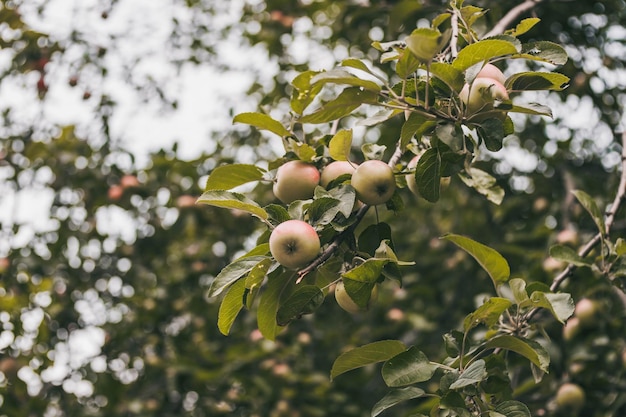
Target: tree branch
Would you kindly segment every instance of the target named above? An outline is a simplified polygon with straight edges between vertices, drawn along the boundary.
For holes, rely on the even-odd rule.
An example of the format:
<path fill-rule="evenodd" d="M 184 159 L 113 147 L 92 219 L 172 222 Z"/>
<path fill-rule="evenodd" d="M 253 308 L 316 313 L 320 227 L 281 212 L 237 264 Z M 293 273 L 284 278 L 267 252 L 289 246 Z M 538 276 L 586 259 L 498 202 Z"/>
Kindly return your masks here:
<path fill-rule="evenodd" d="M 456 58 L 458 54 L 457 46 L 459 33 L 458 26 L 458 11 L 455 7 L 452 11 L 451 22 L 452 33 L 450 41 L 450 46 L 452 59 Z"/>
<path fill-rule="evenodd" d="M 504 16 L 498 21 L 490 31 L 483 36 L 483 38 L 487 38 L 493 36 L 502 34 L 511 23 L 515 20 L 523 13 L 531 9 L 544 0 L 527 0 L 513 8 Z"/>

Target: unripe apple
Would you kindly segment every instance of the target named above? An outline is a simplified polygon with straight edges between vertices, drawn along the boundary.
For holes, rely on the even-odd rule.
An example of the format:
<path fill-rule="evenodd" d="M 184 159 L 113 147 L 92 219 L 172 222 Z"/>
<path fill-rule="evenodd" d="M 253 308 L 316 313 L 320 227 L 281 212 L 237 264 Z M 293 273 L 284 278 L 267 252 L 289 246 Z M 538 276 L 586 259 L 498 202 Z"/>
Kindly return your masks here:
<path fill-rule="evenodd" d="M 565 324 L 563 327 L 563 336 L 564 340 L 569 341 L 573 339 L 580 331 L 580 320 L 576 317 L 571 317 Z"/>
<path fill-rule="evenodd" d="M 508 100 L 509 96 L 507 91 L 503 84 L 491 78 L 476 78 L 471 86 L 466 83 L 459 95 L 460 98 L 465 105 L 469 114 L 475 113 L 479 111 L 493 110 L 493 102 L 496 100 Z"/>
<path fill-rule="evenodd" d="M 579 319 L 581 326 L 590 326 L 594 325 L 595 320 L 598 309 L 597 303 L 587 298 L 582 298 L 584 299 L 579 300 L 575 307 L 574 316 Z"/>
<path fill-rule="evenodd" d="M 357 198 L 364 203 L 370 205 L 378 205 L 387 202 L 394 194 L 396 187 L 395 179 L 392 168 L 384 162 L 379 160 L 369 160 L 362 163 L 354 172 L 351 179 L 351 184 L 354 188 L 357 194 Z"/>
<path fill-rule="evenodd" d="M 366 308 L 362 308 L 354 302 L 345 289 L 344 281 L 339 281 L 335 287 L 335 298 L 339 306 L 346 311 L 350 313 L 356 313 L 368 310 L 371 305 L 377 300 L 378 296 L 378 285 L 374 285 L 371 292 L 370 299 L 367 304 Z"/>
<path fill-rule="evenodd" d="M 583 407 L 585 400 L 585 394 L 583 390 L 579 385 L 572 383 L 565 383 L 560 386 L 557 392 L 555 401 L 558 409 L 565 410 L 577 413 Z"/>
<path fill-rule="evenodd" d="M 313 196 L 315 187 L 319 184 L 320 178 L 320 173 L 314 165 L 306 163 L 302 161 L 289 161 L 278 168 L 276 175 L 276 181 L 273 187 L 273 191 L 276 197 L 284 203 L 289 204 L 294 201 L 308 199 Z"/>
<path fill-rule="evenodd" d="M 288 220 L 278 225 L 272 232 L 269 239 L 270 252 L 277 262 L 289 269 L 297 269 L 305 266 L 317 257 L 321 247 L 319 237 L 313 227 L 307 223 L 301 220 Z"/>
<path fill-rule="evenodd" d="M 417 185 L 417 184 L 414 173 L 413 173 L 406 175 L 406 180 L 408 188 L 410 189 L 413 194 L 418 195 L 419 195 L 419 191 Z M 410 161 L 407 165 L 407 169 L 414 170 L 417 165 L 418 162 L 421 155 L 415 155 Z"/>
<path fill-rule="evenodd" d="M 500 69 L 493 64 L 487 63 L 480 71 L 475 78 L 490 78 L 497 81 L 501 84 L 505 85 L 506 78 Z"/>
<path fill-rule="evenodd" d="M 324 168 L 321 173 L 320 185 L 325 187 L 331 182 L 342 175 L 349 174 L 353 174 L 358 164 L 352 163 L 348 161 L 333 161 Z"/>

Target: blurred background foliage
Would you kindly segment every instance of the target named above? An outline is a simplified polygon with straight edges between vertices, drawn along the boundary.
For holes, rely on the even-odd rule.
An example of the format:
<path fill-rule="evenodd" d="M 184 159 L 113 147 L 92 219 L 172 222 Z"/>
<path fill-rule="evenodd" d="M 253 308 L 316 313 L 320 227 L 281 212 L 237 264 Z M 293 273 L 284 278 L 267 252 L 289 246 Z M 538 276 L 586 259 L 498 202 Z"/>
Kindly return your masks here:
<path fill-rule="evenodd" d="M 454 179 L 435 206 L 405 193 L 406 208 L 399 216 L 381 213 L 396 231 L 394 242 L 400 259 L 413 259 L 417 265 L 404 269 L 404 286 L 384 285 L 379 301 L 369 312 L 352 316 L 340 309 L 330 295 L 316 314 L 293 323 L 274 343 L 261 339 L 251 315 L 238 319 L 229 337 L 221 336 L 216 325 L 218 300 L 205 297 L 210 280 L 239 252 L 251 246 L 259 226 L 250 217 L 193 204 L 209 171 L 223 163 L 261 161 L 276 157 L 268 138 L 247 128 L 226 126 L 207 135 L 206 151 L 193 158 L 181 157 L 175 145 L 151 152 L 139 162 L 124 144 L 134 139 L 111 129 L 111 119 L 120 109 L 107 83 L 116 75 L 115 87 L 134 91 L 144 103 L 175 113 L 178 107 L 174 72 L 155 79 L 143 68 L 140 44 L 135 57 L 124 62 L 110 58 L 127 45 L 124 30 L 100 38 L 84 25 L 75 25 L 63 36 L 38 31 L 27 23 L 47 13 L 46 2 L 2 0 L 0 12 L 1 92 L 11 94 L 16 84 L 46 106 L 49 91 L 61 84 L 82 97 L 90 122 L 76 127 L 47 120 L 45 111 L 24 117 L 23 101 L 13 100 L 1 104 L 0 179 L 0 416 L 290 416 L 364 416 L 387 391 L 377 369 L 362 369 L 329 381 L 330 366 L 337 355 L 351 347 L 391 337 L 420 347 L 430 358 L 443 356 L 442 336 L 460 323 L 490 289 L 489 280 L 471 258 L 438 238 L 448 232 L 468 235 L 499 250 L 511 264 L 513 276 L 549 284 L 562 267 L 548 258 L 548 246 L 557 242 L 576 248 L 595 234 L 593 222 L 572 197 L 571 190 L 580 189 L 592 195 L 603 209 L 612 200 L 618 183 L 620 156 L 619 134 L 624 128 L 626 40 L 624 1 L 540 1 L 528 14 L 543 19 L 527 36 L 527 40 L 550 40 L 564 45 L 571 59 L 559 70 L 573 80 L 567 91 L 539 97 L 525 96 L 520 100 L 545 101 L 554 109 L 555 118 L 516 118 L 516 132 L 497 155 L 484 155 L 484 165 L 507 191 L 502 206 L 495 206 Z M 239 56 L 259 50 L 269 63 L 265 69 L 248 61 L 248 94 L 215 97 L 231 115 L 245 108 L 284 111 L 290 92 L 289 82 L 301 69 L 328 69 L 346 57 L 379 60 L 370 42 L 400 39 L 445 9 L 446 1 L 264 0 L 217 2 L 210 0 L 168 1 L 168 35 L 163 50 L 171 65 L 219 68 L 219 72 L 237 71 L 221 53 L 224 47 Z M 567 341 L 562 338 L 562 326 L 543 316 L 534 319 L 545 326 L 545 339 L 553 359 L 551 372 L 537 385 L 526 368 L 511 377 L 518 387 L 514 397 L 529 404 L 535 415 L 555 415 L 554 394 L 561 382 L 572 381 L 584 386 L 587 400 L 581 416 L 626 416 L 624 271 L 610 275 L 579 269 L 562 287 L 578 300 L 587 297 L 598 301 L 601 309 L 594 324 Z M 491 10 L 483 20 L 485 32 L 519 1 L 484 1 L 472 3 Z M 99 1 L 86 11 L 104 21 L 115 16 L 126 1 Z M 364 142 L 397 138 L 401 126 L 391 123 L 362 132 Z M 417 402 L 394 408 L 393 416 L 427 411 Z M 626 235 L 626 218 L 622 209 L 615 223 L 614 236 Z M 256 189 L 260 201 L 270 200 L 269 187 Z M 186 126 L 181 126 L 176 141 L 185 142 Z M 131 28 L 150 15 L 129 19 Z M 28 216 L 34 206 L 42 216 Z M 225 14 L 237 16 L 223 24 Z"/>

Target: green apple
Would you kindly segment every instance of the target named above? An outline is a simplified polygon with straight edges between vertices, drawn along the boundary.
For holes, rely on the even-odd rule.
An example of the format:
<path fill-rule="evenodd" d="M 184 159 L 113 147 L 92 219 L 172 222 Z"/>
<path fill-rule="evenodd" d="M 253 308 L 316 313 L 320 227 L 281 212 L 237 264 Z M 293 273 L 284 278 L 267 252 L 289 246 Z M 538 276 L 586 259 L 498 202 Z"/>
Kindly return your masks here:
<path fill-rule="evenodd" d="M 586 327 L 593 326 L 598 312 L 598 306 L 596 302 L 591 300 L 587 298 L 583 298 L 577 302 L 575 307 L 574 316 L 579 319 L 581 325 Z"/>
<path fill-rule="evenodd" d="M 377 300 L 378 296 L 378 285 L 374 285 L 371 292 L 370 299 L 366 308 L 362 308 L 356 304 L 348 294 L 346 290 L 343 281 L 339 281 L 335 287 L 335 298 L 339 306 L 346 311 L 350 313 L 356 313 L 368 310 L 371 305 Z"/>
<path fill-rule="evenodd" d="M 481 78 L 476 78 L 471 85 L 465 84 L 459 95 L 461 101 L 465 104 L 468 114 L 472 114 L 481 111 L 493 110 L 493 104 L 495 100 L 508 100 L 509 96 L 507 91 L 503 84 L 492 78 L 483 77 Z"/>
<path fill-rule="evenodd" d="M 565 383 L 559 387 L 555 399 L 557 407 L 561 410 L 565 410 L 577 413 L 583 406 L 585 401 L 585 394 L 583 390 L 579 385 L 572 383 Z"/>
<path fill-rule="evenodd" d="M 270 252 L 276 261 L 288 269 L 297 269 L 305 266 L 318 256 L 320 249 L 320 240 L 314 228 L 306 222 L 301 220 L 288 220 L 278 225 L 272 232 L 269 239 Z"/>
<path fill-rule="evenodd" d="M 320 186 L 326 187 L 331 182 L 342 175 L 349 174 L 353 174 L 358 164 L 352 163 L 348 161 L 334 161 L 325 166 L 321 173 Z"/>
<path fill-rule="evenodd" d="M 393 195 L 396 188 L 396 184 L 392 168 L 384 162 L 379 160 L 368 160 L 359 165 L 352 175 L 351 182 L 352 187 L 355 189 L 358 199 L 364 203 L 370 205 L 378 205 L 387 202 Z"/>
<path fill-rule="evenodd" d="M 273 186 L 273 191 L 276 197 L 285 204 L 289 204 L 294 201 L 308 199 L 313 196 L 315 188 L 319 183 L 320 179 L 320 173 L 314 165 L 301 161 L 289 161 L 278 168 L 275 182 Z"/>
<path fill-rule="evenodd" d="M 580 320 L 576 317 L 571 317 L 567 321 L 563 327 L 563 336 L 564 340 L 569 341 L 573 339 L 580 331 Z"/>

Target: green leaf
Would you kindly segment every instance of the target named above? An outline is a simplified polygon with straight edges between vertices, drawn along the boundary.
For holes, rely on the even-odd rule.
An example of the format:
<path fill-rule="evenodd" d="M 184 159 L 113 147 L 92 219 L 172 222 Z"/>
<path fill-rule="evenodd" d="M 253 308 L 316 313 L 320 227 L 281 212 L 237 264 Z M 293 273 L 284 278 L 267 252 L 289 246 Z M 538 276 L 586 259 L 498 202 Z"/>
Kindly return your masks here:
<path fill-rule="evenodd" d="M 245 280 L 245 284 L 246 288 L 253 291 L 259 288 L 266 276 L 269 269 L 273 262 L 272 258 L 267 257 L 250 270 Z"/>
<path fill-rule="evenodd" d="M 375 282 L 369 282 L 345 278 L 341 281 L 343 281 L 344 287 L 346 292 L 352 301 L 359 307 L 363 310 L 369 309 L 371 299 L 372 295 L 372 291 L 376 285 Z"/>
<path fill-rule="evenodd" d="M 330 155 L 334 160 L 339 161 L 348 161 L 350 156 L 353 135 L 352 128 L 347 130 L 342 130 L 336 133 L 331 139 L 328 146 Z"/>
<path fill-rule="evenodd" d="M 361 150 L 366 160 L 374 159 L 378 160 L 382 160 L 384 153 L 387 149 L 385 145 L 381 145 L 374 143 L 366 143 L 361 146 Z"/>
<path fill-rule="evenodd" d="M 376 74 L 368 68 L 366 64 L 362 61 L 355 58 L 349 58 L 347 59 L 346 59 L 341 62 L 341 66 L 349 67 L 357 69 L 363 71 L 372 75 Z"/>
<path fill-rule="evenodd" d="M 513 36 L 517 37 L 527 32 L 531 29 L 538 23 L 539 23 L 541 19 L 534 17 L 532 18 L 527 18 L 520 21 L 514 29 L 507 31 L 507 33 Z"/>
<path fill-rule="evenodd" d="M 284 326 L 293 320 L 299 318 L 304 315 L 313 313 L 324 301 L 324 295 L 320 289 L 314 285 L 302 285 L 297 287 L 295 291 L 283 302 L 277 312 L 276 320 L 278 325 Z"/>
<path fill-rule="evenodd" d="M 622 238 L 618 238 L 615 243 L 615 252 L 618 257 L 620 257 L 626 254 L 626 240 Z"/>
<path fill-rule="evenodd" d="M 331 223 L 340 211 L 341 207 L 339 206 L 341 201 L 329 196 L 329 197 L 316 198 L 311 204 L 308 209 L 307 212 L 309 216 L 310 223 L 314 225 L 325 225 Z"/>
<path fill-rule="evenodd" d="M 509 350 L 517 353 L 525 357 L 547 374 L 550 361 L 549 355 L 545 348 L 537 342 L 517 336 L 507 335 L 502 335 L 493 338 L 487 341 L 486 346 L 488 349 L 497 348 Z"/>
<path fill-rule="evenodd" d="M 470 364 L 463 372 L 462 372 L 457 380 L 450 385 L 449 389 L 457 389 L 465 387 L 471 385 L 476 384 L 486 379 L 488 374 L 484 360 L 480 359 Z"/>
<path fill-rule="evenodd" d="M 568 57 L 566 51 L 559 45 L 555 43 L 547 41 L 539 41 L 537 42 L 532 42 L 523 44 L 521 53 L 513 56 L 510 58 L 519 58 L 528 59 L 546 62 L 556 65 L 564 65 L 567 61 Z"/>
<path fill-rule="evenodd" d="M 511 288 L 516 304 L 520 305 L 521 304 L 526 302 L 530 299 L 526 290 L 526 283 L 523 279 L 519 278 L 514 278 L 509 281 L 509 287 Z"/>
<path fill-rule="evenodd" d="M 237 280 L 229 289 L 220 305 L 218 313 L 218 327 L 221 333 L 225 335 L 228 335 L 233 324 L 238 314 L 243 307 L 243 297 L 246 289 L 245 280 Z"/>
<path fill-rule="evenodd" d="M 432 127 L 436 126 L 437 122 L 432 120 L 421 113 L 412 112 L 402 126 L 400 136 L 402 149 L 405 149 L 407 145 L 414 136 L 419 140 L 423 134 L 427 132 Z"/>
<path fill-rule="evenodd" d="M 419 68 L 421 64 L 420 60 L 409 50 L 405 49 L 398 57 L 395 69 L 396 72 L 401 79 L 405 80 Z"/>
<path fill-rule="evenodd" d="M 370 90 L 376 92 L 380 92 L 381 88 L 378 84 L 372 81 L 359 78 L 351 73 L 341 69 L 334 69 L 322 72 L 314 76 L 311 80 L 312 85 L 323 84 L 329 83 L 351 85 L 351 86 L 362 87 L 367 90 Z"/>
<path fill-rule="evenodd" d="M 568 86 L 570 79 L 566 76 L 558 73 L 548 72 L 521 72 L 513 75 L 507 79 L 505 85 L 508 90 L 520 91 L 543 90 L 561 91 Z"/>
<path fill-rule="evenodd" d="M 372 364 L 385 361 L 392 358 L 400 353 L 405 351 L 406 347 L 402 342 L 395 340 L 384 340 L 371 343 L 351 350 L 340 355 L 333 363 L 330 376 L 331 380 L 342 374 L 351 370 L 366 366 Z"/>
<path fill-rule="evenodd" d="M 365 119 L 360 120 L 355 123 L 355 126 L 363 126 L 368 127 L 376 125 L 384 122 L 404 112 L 403 110 L 395 109 L 382 109 L 372 116 Z"/>
<path fill-rule="evenodd" d="M 574 190 L 572 192 L 580 203 L 587 211 L 591 216 L 597 227 L 601 235 L 604 236 L 606 230 L 603 213 L 602 213 L 593 199 L 588 194 L 583 191 L 579 190 Z"/>
<path fill-rule="evenodd" d="M 276 336 L 282 327 L 278 325 L 276 318 L 282 296 L 290 286 L 294 284 L 292 271 L 288 271 L 278 274 L 273 274 L 269 278 L 264 292 L 262 293 L 257 314 L 257 322 L 259 330 L 264 337 L 270 340 L 275 340 Z"/>
<path fill-rule="evenodd" d="M 548 309 L 559 322 L 564 323 L 574 312 L 575 305 L 570 294 L 564 293 L 548 293 L 539 291 L 535 291 L 529 296 L 535 306 Z"/>
<path fill-rule="evenodd" d="M 462 72 L 476 63 L 488 61 L 494 58 L 510 55 L 518 53 L 516 46 L 512 43 L 504 40 L 496 39 L 485 39 L 469 45 L 459 51 L 457 57 L 452 63 L 453 67 Z"/>
<path fill-rule="evenodd" d="M 368 225 L 358 237 L 358 245 L 359 251 L 367 253 L 372 256 L 374 256 L 382 240 L 392 239 L 391 228 L 388 223 L 382 222 L 381 222 Z"/>
<path fill-rule="evenodd" d="M 325 103 L 318 109 L 312 113 L 305 115 L 300 118 L 300 123 L 308 123 L 317 124 L 324 123 L 339 119 L 349 114 L 361 105 L 365 103 L 376 103 L 377 97 L 377 93 L 367 90 L 362 90 L 357 87 L 351 87 L 343 90 L 335 99 Z"/>
<path fill-rule="evenodd" d="M 430 70 L 431 74 L 445 83 L 451 90 L 456 92 L 460 92 L 463 87 L 464 83 L 464 76 L 462 71 L 456 68 L 452 64 L 437 62 L 433 62 L 430 66 Z"/>
<path fill-rule="evenodd" d="M 302 114 L 309 104 L 311 104 L 315 98 L 323 88 L 323 84 L 319 84 L 312 87 L 310 83 L 312 77 L 319 73 L 316 71 L 305 71 L 294 78 L 291 84 L 295 87 L 292 93 L 290 104 L 295 113 Z"/>
<path fill-rule="evenodd" d="M 490 201 L 495 204 L 500 205 L 504 197 L 504 190 L 496 184 L 496 179 L 487 173 L 477 168 L 472 167 L 465 171 L 471 176 L 459 174 L 459 178 L 468 186 L 473 188 L 478 192 L 486 197 Z"/>
<path fill-rule="evenodd" d="M 500 403 L 496 406 L 495 411 L 507 417 L 531 417 L 530 411 L 526 405 L 518 401 L 512 400 L 508 400 Z"/>
<path fill-rule="evenodd" d="M 442 33 L 437 30 L 428 28 L 417 28 L 405 40 L 408 49 L 420 62 L 425 63 L 430 62 L 441 49 Z"/>
<path fill-rule="evenodd" d="M 211 190 L 203 193 L 196 202 L 198 203 L 223 208 L 236 209 L 247 212 L 263 220 L 267 220 L 268 216 L 267 212 L 252 200 L 241 194 L 227 191 Z"/>
<path fill-rule="evenodd" d="M 258 264 L 268 258 L 265 256 L 253 256 L 245 258 L 233 262 L 221 270 L 212 282 L 208 291 L 208 296 L 211 297 L 219 295 L 224 289 L 249 272 Z"/>
<path fill-rule="evenodd" d="M 505 298 L 495 297 L 491 297 L 486 302 L 473 312 L 468 315 L 464 320 L 464 330 L 466 332 L 480 324 L 483 323 L 489 328 L 493 327 L 498 321 L 501 315 L 512 305 L 511 301 Z"/>
<path fill-rule="evenodd" d="M 402 402 L 421 397 L 426 394 L 424 390 L 416 387 L 407 387 L 403 388 L 397 389 L 391 391 L 375 404 L 370 415 L 374 417 L 380 415 L 384 411 Z"/>
<path fill-rule="evenodd" d="M 292 152 L 296 154 L 299 160 L 307 162 L 312 162 L 317 155 L 315 148 L 308 144 L 297 141 L 289 137 L 285 147 L 286 152 Z"/>
<path fill-rule="evenodd" d="M 490 276 L 493 282 L 496 287 L 507 281 L 510 275 L 510 268 L 507 262 L 502 255 L 493 249 L 464 236 L 452 234 L 448 234 L 442 237 L 452 242 L 475 258 L 476 260 Z"/>
<path fill-rule="evenodd" d="M 205 191 L 214 190 L 229 190 L 240 185 L 255 181 L 263 180 L 264 170 L 253 165 L 243 164 L 231 164 L 217 167 L 211 173 L 205 185 Z"/>
<path fill-rule="evenodd" d="M 375 283 L 382 272 L 383 267 L 390 261 L 387 259 L 370 258 L 354 268 L 349 270 L 342 274 L 342 277 L 355 281 L 366 283 Z"/>
<path fill-rule="evenodd" d="M 435 202 L 439 199 L 440 190 L 441 168 L 441 157 L 438 150 L 435 148 L 430 148 L 425 151 L 420 158 L 416 167 L 415 174 L 416 183 L 422 197 L 428 201 Z"/>
<path fill-rule="evenodd" d="M 496 152 L 502 149 L 504 136 L 505 136 L 504 125 L 502 121 L 496 118 L 488 118 L 480 123 L 477 130 L 479 136 L 484 142 L 486 147 L 489 151 Z"/>
<path fill-rule="evenodd" d="M 287 210 L 284 206 L 277 204 L 271 204 L 264 207 L 264 210 L 268 213 L 269 219 L 273 220 L 273 224 L 279 224 L 283 222 L 291 219 L 291 218 Z"/>
<path fill-rule="evenodd" d="M 566 246 L 560 245 L 555 245 L 550 248 L 549 253 L 551 257 L 557 260 L 573 264 L 580 267 L 589 267 L 594 263 L 590 260 L 583 258 L 571 248 Z"/>
<path fill-rule="evenodd" d="M 526 114 L 547 116 L 549 117 L 553 117 L 552 110 L 547 106 L 541 104 L 535 103 L 527 103 L 522 106 L 518 105 L 512 105 L 508 111 L 511 112 Z"/>
<path fill-rule="evenodd" d="M 449 147 L 453 152 L 457 152 L 462 150 L 463 148 L 464 135 L 460 125 L 452 123 L 443 123 L 438 125 L 435 129 L 435 134 L 438 139 Z"/>
<path fill-rule="evenodd" d="M 263 130 L 267 130 L 276 134 L 282 137 L 290 136 L 291 134 L 280 122 L 265 114 L 253 112 L 242 113 L 235 116 L 232 123 L 242 123 L 251 125 Z"/>
<path fill-rule="evenodd" d="M 437 369 L 438 365 L 431 363 L 424 353 L 420 351 L 415 347 L 412 347 L 407 350 L 387 360 L 382 367 L 382 375 L 385 382 L 389 387 L 397 387 L 404 386 L 420 382 L 428 381 Z"/>

